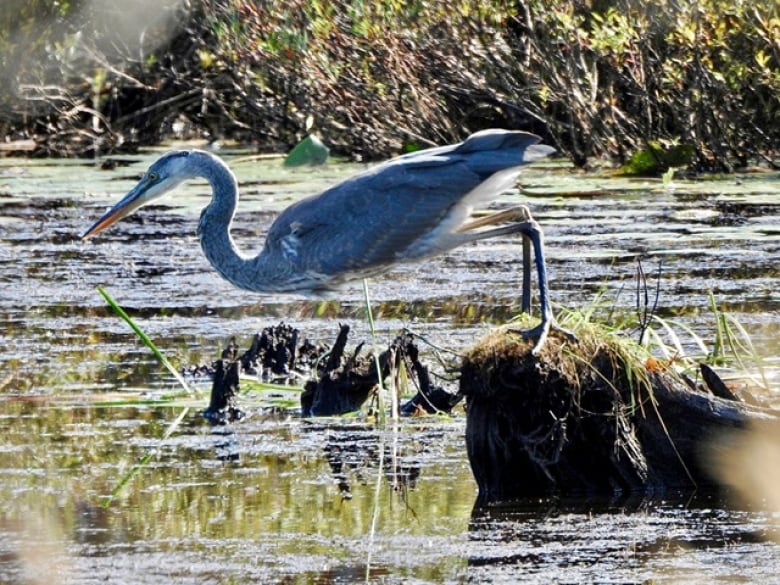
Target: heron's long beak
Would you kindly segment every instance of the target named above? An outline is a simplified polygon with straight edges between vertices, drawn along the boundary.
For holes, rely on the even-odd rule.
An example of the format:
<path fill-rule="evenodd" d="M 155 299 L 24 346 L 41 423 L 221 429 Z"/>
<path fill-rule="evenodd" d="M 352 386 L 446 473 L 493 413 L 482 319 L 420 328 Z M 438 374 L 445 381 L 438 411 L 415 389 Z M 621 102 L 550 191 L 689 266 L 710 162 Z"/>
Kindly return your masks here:
<path fill-rule="evenodd" d="M 100 218 L 81 236 L 83 241 L 101 232 L 123 218 L 131 214 L 150 199 L 147 193 L 148 183 L 144 179 Z"/>

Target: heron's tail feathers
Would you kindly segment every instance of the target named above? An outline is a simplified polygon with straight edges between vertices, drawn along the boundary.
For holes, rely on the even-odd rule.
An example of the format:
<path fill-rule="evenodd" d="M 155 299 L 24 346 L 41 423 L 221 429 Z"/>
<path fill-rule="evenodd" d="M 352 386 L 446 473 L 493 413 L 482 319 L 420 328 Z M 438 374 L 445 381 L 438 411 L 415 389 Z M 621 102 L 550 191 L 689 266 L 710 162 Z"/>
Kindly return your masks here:
<path fill-rule="evenodd" d="M 527 132 L 498 129 L 488 129 L 473 134 L 455 148 L 453 154 L 466 155 L 469 165 L 473 170 L 486 177 L 503 170 L 524 165 L 548 156 L 556 150 L 550 146 L 538 144 L 540 137 Z"/>

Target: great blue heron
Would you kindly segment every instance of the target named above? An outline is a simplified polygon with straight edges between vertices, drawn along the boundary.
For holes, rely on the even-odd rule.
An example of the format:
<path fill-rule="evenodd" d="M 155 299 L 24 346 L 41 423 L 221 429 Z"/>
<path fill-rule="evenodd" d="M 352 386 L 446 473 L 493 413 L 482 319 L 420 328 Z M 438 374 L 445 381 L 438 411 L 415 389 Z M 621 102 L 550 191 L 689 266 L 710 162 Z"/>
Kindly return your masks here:
<path fill-rule="evenodd" d="M 524 132 L 493 129 L 475 133 L 459 144 L 432 148 L 400 156 L 371 168 L 320 193 L 290 205 L 270 226 L 261 254 L 251 257 L 239 252 L 229 230 L 238 202 L 238 182 L 229 168 L 219 157 L 201 150 L 171 151 L 154 162 L 137 185 L 87 230 L 82 238 L 90 238 L 145 204 L 159 198 L 185 180 L 203 176 L 212 186 L 213 197 L 201 214 L 198 231 L 202 249 L 213 267 L 226 279 L 240 288 L 266 293 L 291 292 L 314 295 L 334 289 L 344 282 L 376 275 L 396 263 L 411 262 L 442 253 L 468 242 L 519 232 L 533 243 L 539 284 L 541 324 L 525 334 L 536 339 L 535 353 L 541 348 L 554 321 L 549 302 L 541 229 L 523 206 L 469 222 L 473 205 L 490 201 L 513 185 L 521 166 L 549 155 L 555 149 L 538 143 L 540 137 Z M 523 309 L 530 307 L 530 268 L 527 258 L 524 264 Z M 494 227 L 510 218 L 512 223 Z"/>

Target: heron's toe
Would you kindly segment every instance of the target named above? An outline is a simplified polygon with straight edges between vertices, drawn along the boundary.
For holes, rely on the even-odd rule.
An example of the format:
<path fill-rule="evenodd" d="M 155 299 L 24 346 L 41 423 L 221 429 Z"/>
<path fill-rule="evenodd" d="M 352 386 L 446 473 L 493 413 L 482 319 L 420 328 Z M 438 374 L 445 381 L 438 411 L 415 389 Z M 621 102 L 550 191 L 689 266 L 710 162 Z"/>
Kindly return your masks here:
<path fill-rule="evenodd" d="M 555 322 L 551 324 L 551 329 L 555 330 L 558 333 L 565 337 L 568 341 L 573 342 L 577 342 L 578 340 L 577 336 L 571 331 L 560 326 Z"/>
<path fill-rule="evenodd" d="M 520 333 L 524 339 L 532 340 L 537 339 L 531 351 L 532 355 L 538 355 L 545 343 L 551 330 L 553 330 L 567 338 L 568 341 L 574 342 L 578 341 L 576 335 L 572 332 L 559 326 L 553 319 L 544 320 L 538 325 L 528 330 L 521 331 L 513 330 L 509 330 L 516 333 Z"/>

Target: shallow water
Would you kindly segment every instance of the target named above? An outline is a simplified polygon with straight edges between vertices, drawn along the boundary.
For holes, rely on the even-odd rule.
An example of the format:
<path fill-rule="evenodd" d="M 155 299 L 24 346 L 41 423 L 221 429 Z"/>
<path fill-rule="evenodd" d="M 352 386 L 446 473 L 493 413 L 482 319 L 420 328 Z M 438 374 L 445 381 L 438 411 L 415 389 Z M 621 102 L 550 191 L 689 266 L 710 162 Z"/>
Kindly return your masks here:
<path fill-rule="evenodd" d="M 353 342 L 367 337 L 359 284 L 330 301 L 303 301 L 293 296 L 261 297 L 233 289 L 210 269 L 197 244 L 194 227 L 207 196 L 204 184 L 194 184 L 85 244 L 77 236 L 132 184 L 151 157 L 151 152 L 109 172 L 82 161 L 0 160 L 0 417 L 6 434 L 0 448 L 0 583 L 62 582 L 189 583 L 274 582 L 278 583 L 603 582 L 710 583 L 775 582 L 780 555 L 774 539 L 778 513 L 686 494 L 680 499 L 604 502 L 530 502 L 485 516 L 471 510 L 477 494 L 463 447 L 464 415 L 405 422 L 381 431 L 352 419 L 305 420 L 251 396 L 243 398 L 251 417 L 229 429 L 211 429 L 199 414 L 206 400 L 186 399 L 193 407 L 159 454 L 107 509 L 100 505 L 135 461 L 156 446 L 179 409 L 130 402 L 176 389 L 174 383 L 129 330 L 105 306 L 95 287 L 103 284 L 176 364 L 209 363 L 233 334 L 244 343 L 255 330 L 285 319 L 317 342 L 332 342 L 340 321 L 353 326 Z M 715 336 L 708 292 L 749 331 L 767 387 L 751 386 L 751 392 L 764 404 L 777 406 L 780 339 L 780 174 L 761 174 L 665 185 L 653 180 L 620 180 L 574 173 L 557 162 L 529 169 L 522 178 L 527 192 L 506 194 L 499 204 L 527 202 L 545 229 L 553 299 L 563 307 L 582 308 L 597 304 L 601 316 L 634 308 L 636 260 L 640 255 L 654 296 L 655 274 L 662 260 L 658 314 L 690 328 L 709 345 Z M 408 325 L 436 344 L 460 351 L 470 346 L 494 323 L 510 318 L 518 309 L 518 242 L 510 239 L 479 243 L 423 264 L 397 268 L 371 285 L 382 340 Z M 244 188 L 234 232 L 246 249 L 256 248 L 278 209 L 359 169 L 348 164 L 301 170 L 284 169 L 276 160 L 234 164 Z M 693 338 L 682 337 L 686 351 L 698 351 Z"/>

